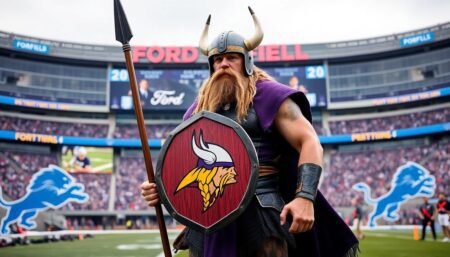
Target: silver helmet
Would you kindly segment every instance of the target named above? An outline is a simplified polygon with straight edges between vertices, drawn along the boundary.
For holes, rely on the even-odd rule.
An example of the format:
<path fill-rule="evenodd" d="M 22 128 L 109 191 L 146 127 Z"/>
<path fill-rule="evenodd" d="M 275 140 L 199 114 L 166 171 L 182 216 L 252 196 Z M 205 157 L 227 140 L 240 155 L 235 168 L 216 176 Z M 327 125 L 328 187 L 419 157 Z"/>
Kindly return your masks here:
<path fill-rule="evenodd" d="M 249 6 L 248 8 L 253 19 L 255 27 L 255 34 L 250 39 L 246 39 L 240 35 L 232 31 L 221 32 L 208 47 L 208 33 L 211 16 L 210 14 L 207 20 L 199 43 L 199 47 L 202 53 L 208 57 L 209 67 L 211 75 L 214 71 L 213 66 L 213 56 L 218 54 L 231 53 L 241 53 L 244 57 L 245 71 L 248 76 L 253 75 L 253 57 L 251 51 L 257 47 L 261 42 L 263 38 L 263 32 L 259 21 L 253 10 Z"/>

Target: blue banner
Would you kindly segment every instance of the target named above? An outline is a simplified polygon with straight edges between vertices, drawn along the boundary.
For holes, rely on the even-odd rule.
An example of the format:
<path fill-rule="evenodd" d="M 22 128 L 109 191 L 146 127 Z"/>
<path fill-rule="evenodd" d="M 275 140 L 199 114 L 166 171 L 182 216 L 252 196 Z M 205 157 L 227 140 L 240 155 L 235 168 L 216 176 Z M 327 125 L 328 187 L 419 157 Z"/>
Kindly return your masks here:
<path fill-rule="evenodd" d="M 35 53 L 48 55 L 50 52 L 50 46 L 46 44 L 37 43 L 29 41 L 14 39 L 13 42 L 13 48 L 18 50 L 30 52 Z"/>
<path fill-rule="evenodd" d="M 386 105 L 404 103 L 423 100 L 440 97 L 448 95 L 450 95 L 450 87 L 445 87 L 445 88 L 428 91 L 423 92 L 404 95 L 389 97 L 380 98 L 372 99 L 371 101 L 373 105 Z"/>
<path fill-rule="evenodd" d="M 79 104 L 75 104 L 59 102 L 52 102 L 39 100 L 20 98 L 5 96 L 0 95 L 0 104 L 12 105 L 17 106 L 22 106 L 32 108 L 48 109 L 55 110 L 61 110 L 68 111 L 66 110 L 75 111 L 88 111 L 90 112 L 97 111 L 92 109 L 96 108 L 99 112 L 106 112 L 106 107 L 104 111 L 103 110 L 103 106 L 97 105 Z"/>
<path fill-rule="evenodd" d="M 10 131 L 0 130 L 0 139 L 11 140 L 23 142 L 34 143 L 56 144 L 69 145 L 95 146 L 106 147 L 141 147 L 141 143 L 140 139 L 114 139 L 98 138 L 76 137 L 69 136 L 49 135 L 33 133 L 29 133 Z M 150 148 L 159 148 L 162 146 L 163 140 L 157 139 L 148 140 Z"/>
<path fill-rule="evenodd" d="M 27 133 L 11 131 L 4 131 L 0 130 L 0 139 L 10 140 L 33 143 L 59 144 L 66 145 L 75 145 L 109 147 L 131 147 L 136 148 L 141 147 L 141 143 L 140 139 L 115 139 L 97 138 L 75 137 L 70 136 L 48 135 L 32 133 Z M 411 128 L 387 131 L 380 131 L 359 133 L 327 136 L 319 136 L 321 144 L 330 144 L 347 143 L 368 141 L 387 140 L 398 138 L 404 138 L 417 136 L 421 136 L 450 131 L 450 122 L 444 123 L 424 126 L 415 128 Z M 151 148 L 161 148 L 164 142 L 164 139 L 151 139 L 148 141 Z"/>
<path fill-rule="evenodd" d="M 427 32 L 429 33 L 424 33 L 416 35 L 403 38 L 400 39 L 400 47 L 409 47 L 423 44 L 432 42 L 435 40 L 435 36 L 434 32 Z"/>

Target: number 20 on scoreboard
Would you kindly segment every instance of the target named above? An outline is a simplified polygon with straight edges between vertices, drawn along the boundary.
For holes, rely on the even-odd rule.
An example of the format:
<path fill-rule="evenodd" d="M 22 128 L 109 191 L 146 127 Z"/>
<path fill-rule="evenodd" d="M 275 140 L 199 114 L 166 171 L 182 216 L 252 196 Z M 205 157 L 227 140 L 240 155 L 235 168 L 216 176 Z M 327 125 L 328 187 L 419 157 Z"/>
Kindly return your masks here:
<path fill-rule="evenodd" d="M 305 67 L 306 77 L 308 79 L 325 79 L 326 77 L 326 70 L 325 66 L 307 66 Z"/>

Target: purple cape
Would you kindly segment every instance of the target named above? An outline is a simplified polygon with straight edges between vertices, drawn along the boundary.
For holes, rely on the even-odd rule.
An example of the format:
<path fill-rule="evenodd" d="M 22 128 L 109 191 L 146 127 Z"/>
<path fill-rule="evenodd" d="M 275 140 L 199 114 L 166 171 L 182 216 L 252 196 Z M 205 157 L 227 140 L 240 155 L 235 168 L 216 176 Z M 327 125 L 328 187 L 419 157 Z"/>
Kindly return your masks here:
<path fill-rule="evenodd" d="M 315 222 L 312 230 L 295 235 L 297 246 L 295 249 L 289 249 L 289 256 L 316 257 L 333 257 L 356 256 L 358 248 L 358 241 L 352 232 L 319 191 L 314 205 L 315 213 Z M 253 106 L 258 116 L 260 124 L 264 131 L 271 130 L 275 117 L 280 106 L 284 100 L 289 97 L 296 103 L 297 103 L 306 119 L 312 122 L 312 117 L 308 100 L 303 93 L 292 89 L 284 85 L 274 81 L 257 81 L 256 86 L 256 94 L 253 100 Z M 285 150 L 282 155 L 282 159 L 280 163 L 284 164 L 281 170 L 290 171 L 281 173 L 280 186 L 285 202 L 290 202 L 294 197 L 294 193 L 296 188 L 297 174 L 297 168 L 299 156 L 298 152 L 285 141 L 280 143 Z M 223 231 L 219 231 L 211 235 L 205 236 L 204 247 L 204 257 L 216 256 L 217 257 L 236 255 L 236 245 L 234 235 L 234 228 L 230 228 Z M 192 114 L 198 103 L 194 102 L 184 115 L 183 120 L 188 119 Z"/>

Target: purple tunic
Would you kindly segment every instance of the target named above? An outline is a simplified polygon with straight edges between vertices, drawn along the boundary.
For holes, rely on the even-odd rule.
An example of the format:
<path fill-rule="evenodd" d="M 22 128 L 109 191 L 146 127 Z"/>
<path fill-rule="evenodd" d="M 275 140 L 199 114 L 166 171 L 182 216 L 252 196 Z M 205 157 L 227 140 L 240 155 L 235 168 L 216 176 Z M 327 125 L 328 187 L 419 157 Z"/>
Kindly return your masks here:
<path fill-rule="evenodd" d="M 287 97 L 291 97 L 300 107 L 304 116 L 311 122 L 312 120 L 309 103 L 305 95 L 298 91 L 274 81 L 257 81 L 256 86 L 256 94 L 253 100 L 253 105 L 258 117 L 260 124 L 264 131 L 267 131 L 272 125 L 277 112 L 281 104 Z M 184 115 L 183 120 L 188 119 L 192 114 L 198 103 L 194 102 L 188 109 Z"/>
<path fill-rule="evenodd" d="M 357 245 L 357 241 L 352 232 L 318 191 L 315 207 L 316 220 L 312 230 L 308 232 L 296 235 L 297 249 L 288 253 L 293 256 L 323 256 L 343 256 L 349 252 L 349 256 L 353 256 Z M 288 97 L 298 104 L 302 112 L 306 119 L 312 122 L 312 117 L 308 100 L 303 93 L 292 89 L 284 85 L 274 81 L 257 81 L 256 86 L 256 94 L 253 100 L 253 107 L 258 117 L 259 122 L 264 132 L 270 132 L 277 113 L 280 106 Z M 204 235 L 204 257 L 237 257 L 236 227 L 233 223 L 225 228 L 209 235 Z M 292 200 L 295 192 L 296 170 L 299 155 L 294 149 L 290 147 L 283 153 L 287 171 L 293 171 L 284 173 L 284 184 L 282 193 L 286 202 Z M 183 120 L 188 119 L 192 114 L 198 103 L 194 102 L 184 115 Z M 271 149 L 260 149 L 258 156 L 263 155 Z"/>
<path fill-rule="evenodd" d="M 256 86 L 256 94 L 253 100 L 253 105 L 262 129 L 266 132 L 270 130 L 278 110 L 283 101 L 290 96 L 294 95 L 301 100 L 297 102 L 303 102 L 303 107 L 302 111 L 309 121 L 311 116 L 308 103 L 306 97 L 300 92 L 274 81 L 257 81 Z M 204 235 L 204 257 L 235 257 L 237 252 L 236 245 L 236 229 L 233 223 L 225 228 L 210 235 Z M 184 115 L 183 119 L 185 120 L 189 118 L 192 114 L 198 103 L 194 102 Z M 266 153 L 272 149 L 260 149 L 258 156 L 261 161 L 261 155 L 271 155 L 270 153 Z"/>

